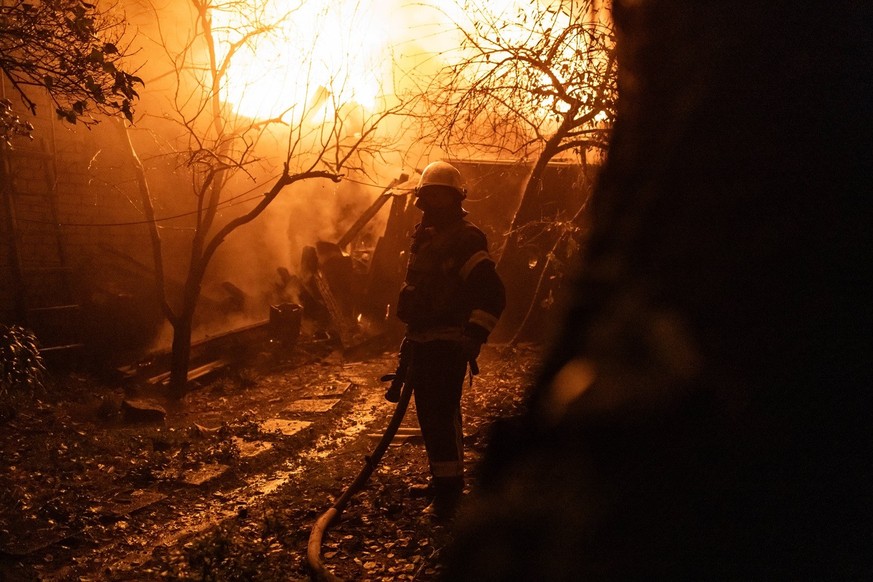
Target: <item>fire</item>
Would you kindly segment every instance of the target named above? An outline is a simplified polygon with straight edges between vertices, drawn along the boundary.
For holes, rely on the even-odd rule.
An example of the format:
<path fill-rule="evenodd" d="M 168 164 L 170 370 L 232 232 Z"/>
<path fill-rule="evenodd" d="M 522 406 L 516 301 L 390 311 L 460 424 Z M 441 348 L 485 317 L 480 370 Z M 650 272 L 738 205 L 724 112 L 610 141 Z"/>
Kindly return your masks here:
<path fill-rule="evenodd" d="M 233 43 L 239 43 L 248 32 L 256 31 L 233 55 L 221 96 L 238 114 L 255 119 L 270 119 L 280 117 L 289 122 L 322 118 L 334 109 L 353 102 L 371 111 L 390 84 L 389 36 L 386 30 L 385 3 L 377 0 L 301 0 L 293 5 L 286 0 L 247 0 L 247 4 L 233 10 L 212 10 L 212 26 L 218 41 L 216 50 L 219 61 L 228 55 Z"/>
<path fill-rule="evenodd" d="M 426 0 L 419 2 L 400 0 L 245 0 L 226 4 L 232 8 L 212 10 L 212 25 L 218 41 L 216 48 L 220 60 L 254 28 L 265 27 L 243 43 L 234 53 L 221 96 L 240 115 L 256 119 L 281 119 L 293 125 L 302 121 L 318 124 L 332 117 L 336 110 L 354 104 L 372 113 L 409 78 L 410 71 L 434 71 L 443 65 L 456 63 L 468 57 L 460 48 L 463 36 L 460 28 L 475 36 L 478 24 L 488 22 L 506 43 L 523 43 L 537 28 L 555 35 L 571 23 L 559 0 L 542 0 L 539 4 L 525 0 Z M 572 64 L 579 47 L 570 42 L 560 47 L 556 59 Z M 548 118 L 550 109 L 565 107 L 560 103 L 542 103 L 543 118 Z M 546 87 L 551 81 L 544 73 L 539 82 Z M 506 55 L 496 52 L 495 61 Z"/>

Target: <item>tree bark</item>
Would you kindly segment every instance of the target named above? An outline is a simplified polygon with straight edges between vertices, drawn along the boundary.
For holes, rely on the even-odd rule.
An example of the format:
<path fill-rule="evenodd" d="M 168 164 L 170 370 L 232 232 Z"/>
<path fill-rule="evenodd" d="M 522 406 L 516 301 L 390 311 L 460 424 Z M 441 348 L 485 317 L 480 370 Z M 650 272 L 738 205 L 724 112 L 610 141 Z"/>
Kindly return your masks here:
<path fill-rule="evenodd" d="M 519 341 L 519 332 L 532 311 L 532 302 L 536 300 L 536 294 L 539 287 L 538 282 L 548 262 L 547 257 L 548 249 L 554 246 L 556 234 L 548 233 L 545 226 L 536 233 L 536 237 L 545 244 L 540 256 L 536 257 L 536 263 L 532 268 L 529 264 L 529 259 L 519 252 L 519 246 L 524 237 L 524 228 L 532 223 L 533 210 L 540 204 L 544 178 L 548 165 L 560 150 L 562 141 L 567 131 L 573 125 L 572 119 L 576 115 L 571 112 L 557 132 L 547 141 L 528 178 L 509 232 L 499 253 L 497 264 L 498 272 L 507 284 L 507 308 L 498 326 L 496 338 L 511 337 L 513 342 Z M 579 208 L 569 208 L 569 212 L 576 212 Z M 584 200 L 579 200 L 579 206 L 584 205 Z M 538 246 L 544 246 L 542 242 Z"/>
<path fill-rule="evenodd" d="M 872 571 L 870 497 L 873 481 L 869 404 L 873 373 L 869 339 L 873 323 L 873 292 L 866 281 L 873 259 L 869 204 L 873 134 L 869 103 L 873 100 L 869 3 L 835 2 L 828 9 L 792 2 L 758 3 L 752 11 L 733 4 L 692 0 L 616 0 L 613 4 L 619 38 L 621 100 L 609 154 L 594 193 L 592 227 L 562 326 L 531 388 L 521 417 L 497 427 L 486 451 L 475 496 L 446 553 L 445 580 L 471 580 L 554 579 L 868 579 Z M 496 572 L 494 555 L 503 557 Z"/>
<path fill-rule="evenodd" d="M 190 362 L 193 312 L 189 315 L 184 313 L 173 324 L 173 338 L 172 343 L 169 385 L 168 394 L 173 399 L 179 401 L 184 397 L 187 387 L 187 379 Z"/>

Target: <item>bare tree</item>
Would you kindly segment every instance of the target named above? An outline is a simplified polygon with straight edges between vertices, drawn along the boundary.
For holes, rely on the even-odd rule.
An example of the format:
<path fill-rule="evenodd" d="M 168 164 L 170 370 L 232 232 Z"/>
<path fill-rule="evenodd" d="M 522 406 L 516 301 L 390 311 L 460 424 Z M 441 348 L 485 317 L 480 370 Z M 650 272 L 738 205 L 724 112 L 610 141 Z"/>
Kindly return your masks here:
<path fill-rule="evenodd" d="M 112 114 L 121 113 L 130 120 L 133 114 L 132 105 L 137 96 L 135 87 L 143 81 L 125 70 L 121 62 L 130 55 L 126 26 L 121 15 L 80 0 L 1 0 L 0 5 L 0 70 L 31 114 L 36 114 L 36 104 L 27 93 L 27 87 L 44 88 L 55 105 L 58 116 L 71 123 L 79 121 L 89 124 L 96 121 L 89 113 Z M 11 100 L 0 103 L 0 137 L 7 140 L 13 135 L 29 135 L 33 128 L 14 113 Z"/>
<path fill-rule="evenodd" d="M 426 106 L 425 131 L 447 151 L 466 150 L 525 159 L 535 156 L 542 164 L 566 152 L 590 148 L 605 149 L 615 111 L 615 62 L 613 54 L 614 36 L 611 27 L 598 19 L 592 0 L 555 0 L 531 3 L 528 8 L 496 13 L 490 4 L 481 0 L 466 0 L 461 6 L 468 21 L 453 20 L 463 38 L 458 53 L 445 56 L 451 61 L 421 91 Z"/>
<path fill-rule="evenodd" d="M 173 329 L 170 384 L 170 394 L 178 398 L 184 395 L 190 359 L 192 325 L 207 267 L 220 245 L 235 230 L 255 219 L 290 185 L 306 180 L 325 179 L 339 182 L 347 170 L 360 169 L 376 147 L 378 126 L 399 106 L 395 105 L 370 114 L 347 98 L 348 80 L 342 71 L 332 71 L 328 82 L 313 81 L 314 77 L 300 78 L 302 99 L 291 96 L 281 111 L 268 120 L 255 120 L 236 113 L 228 98 L 235 59 L 247 51 L 254 52 L 263 40 L 282 34 L 283 26 L 304 4 L 285 8 L 281 14 L 270 12 L 268 3 L 206 0 L 190 0 L 191 34 L 182 47 L 176 50 L 161 32 L 157 40 L 168 56 L 176 86 L 170 116 L 180 130 L 182 146 L 174 154 L 190 178 L 193 223 L 190 229 L 190 254 L 181 298 L 171 298 L 166 291 L 163 246 L 145 168 L 136 158 L 143 207 L 150 224 L 156 283 L 164 314 Z M 234 199 L 233 178 L 251 176 L 252 167 L 267 162 L 257 147 L 268 131 L 281 133 L 286 137 L 280 173 L 262 195 L 251 201 L 249 208 L 227 218 L 234 210 L 227 205 Z M 317 67 L 312 54 L 293 54 L 312 72 Z M 244 90 L 257 91 L 256 85 Z"/>
<path fill-rule="evenodd" d="M 556 249 L 562 245 L 577 246 L 568 237 L 578 238 L 583 207 L 590 188 L 580 183 L 578 207 L 567 209 L 567 220 L 529 222 L 537 204 L 546 167 L 553 159 L 570 157 L 585 163 L 589 151 L 602 154 L 607 148 L 615 112 L 617 95 L 614 38 L 610 17 L 596 0 L 545 0 L 496 11 L 493 4 L 482 0 L 467 0 L 460 4 L 465 20 L 453 19 L 463 38 L 457 55 L 445 55 L 450 61 L 420 93 L 425 104 L 423 124 L 430 137 L 446 151 L 474 155 L 492 155 L 533 164 L 503 249 L 514 249 L 523 238 L 545 239 L 546 259 L 539 261 L 540 279 L 527 302 L 536 301 L 547 265 L 552 264 Z"/>

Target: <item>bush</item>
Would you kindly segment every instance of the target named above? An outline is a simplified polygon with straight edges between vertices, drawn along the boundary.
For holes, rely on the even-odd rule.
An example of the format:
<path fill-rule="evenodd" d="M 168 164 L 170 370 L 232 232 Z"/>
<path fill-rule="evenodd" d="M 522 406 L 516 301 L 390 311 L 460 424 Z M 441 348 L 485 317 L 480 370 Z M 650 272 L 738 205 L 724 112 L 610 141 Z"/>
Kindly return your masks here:
<path fill-rule="evenodd" d="M 43 359 L 40 353 L 38 340 L 33 332 L 17 325 L 8 326 L 0 324 L 0 396 L 6 396 L 13 390 L 29 389 L 32 391 L 43 388 L 43 383 L 45 376 L 45 367 Z"/>

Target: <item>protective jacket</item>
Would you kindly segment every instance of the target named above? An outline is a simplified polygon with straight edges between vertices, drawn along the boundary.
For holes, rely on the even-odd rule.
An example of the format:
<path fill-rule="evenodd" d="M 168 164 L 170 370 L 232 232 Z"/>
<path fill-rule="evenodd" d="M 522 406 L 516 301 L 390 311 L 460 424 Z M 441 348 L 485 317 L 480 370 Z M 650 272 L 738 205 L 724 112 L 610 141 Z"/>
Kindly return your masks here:
<path fill-rule="evenodd" d="M 464 218 L 441 227 L 418 225 L 414 234 L 405 282 L 401 290 L 397 312 L 400 319 L 407 324 L 407 338 L 414 341 L 451 340 L 462 340 L 465 335 L 484 342 L 494 327 L 505 306 L 505 289 L 495 270 L 495 264 L 488 252 L 487 241 L 484 233 Z"/>

